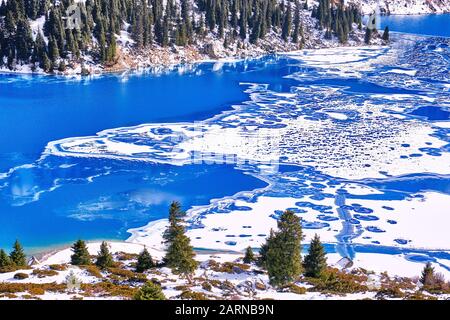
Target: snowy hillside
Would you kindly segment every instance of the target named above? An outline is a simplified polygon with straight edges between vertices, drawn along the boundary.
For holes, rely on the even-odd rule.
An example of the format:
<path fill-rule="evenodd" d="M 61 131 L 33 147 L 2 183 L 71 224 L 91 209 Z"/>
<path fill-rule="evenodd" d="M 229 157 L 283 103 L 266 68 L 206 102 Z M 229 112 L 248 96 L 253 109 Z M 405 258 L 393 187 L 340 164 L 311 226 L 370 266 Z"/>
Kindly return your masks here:
<path fill-rule="evenodd" d="M 269 53 L 338 46 L 357 46 L 363 43 L 382 44 L 380 36 L 375 33 L 366 39 L 359 8 L 350 4 L 344 6 L 327 1 L 319 1 L 314 3 L 274 0 L 255 2 L 251 0 L 215 0 L 211 2 L 203 0 L 155 0 L 147 1 L 117 0 L 118 4 L 113 6 L 108 1 L 102 9 L 92 2 L 76 1 L 77 5 L 73 14 L 76 18 L 77 26 L 66 27 L 67 20 L 66 13 L 70 9 L 67 3 L 56 2 L 48 7 L 46 0 L 36 0 L 36 7 L 29 0 L 23 7 L 17 7 L 10 1 L 0 5 L 0 72 L 71 74 L 87 74 L 109 72 L 158 66 L 164 66 L 208 60 L 254 57 Z"/>
<path fill-rule="evenodd" d="M 348 3 L 354 3 L 361 6 L 363 14 L 369 14 L 375 10 L 378 4 L 381 14 L 409 15 L 414 14 L 450 13 L 450 0 L 349 0 Z"/>

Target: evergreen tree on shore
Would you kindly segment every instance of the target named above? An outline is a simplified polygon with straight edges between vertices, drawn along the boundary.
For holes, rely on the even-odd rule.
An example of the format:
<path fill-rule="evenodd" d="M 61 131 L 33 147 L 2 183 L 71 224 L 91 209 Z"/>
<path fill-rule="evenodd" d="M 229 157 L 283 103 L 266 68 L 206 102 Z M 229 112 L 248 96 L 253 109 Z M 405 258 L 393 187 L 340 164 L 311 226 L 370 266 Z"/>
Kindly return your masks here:
<path fill-rule="evenodd" d="M 318 6 L 313 8 L 312 13 L 312 17 L 318 18 L 318 23 L 319 29 L 325 30 L 325 39 L 332 39 L 333 34 L 337 36 L 340 42 L 344 44 L 348 41 L 349 33 L 352 31 L 354 23 L 360 26 L 360 30 L 362 30 L 362 19 L 360 10 L 354 5 L 350 4 L 344 5 L 343 1 L 335 2 L 328 0 L 318 0 Z"/>
<path fill-rule="evenodd" d="M 163 293 L 160 285 L 156 284 L 152 282 L 147 282 L 145 285 L 140 288 L 134 297 L 135 300 L 166 300 L 166 298 Z"/>
<path fill-rule="evenodd" d="M 190 281 L 190 276 L 196 269 L 198 265 L 197 261 L 194 260 L 195 255 L 193 248 L 190 244 L 190 239 L 185 234 L 185 229 L 182 223 L 181 216 L 183 215 L 180 204 L 178 202 L 174 202 L 170 207 L 169 220 L 169 225 L 166 230 L 164 237 L 168 245 L 164 261 L 168 267 L 171 268 L 173 273 L 183 275 Z"/>
<path fill-rule="evenodd" d="M 2 249 L 0 249 L 0 268 L 4 268 L 10 266 L 12 264 L 10 259 L 6 252 Z"/>
<path fill-rule="evenodd" d="M 139 255 L 137 260 L 136 271 L 137 272 L 141 273 L 154 267 L 154 263 L 150 254 L 146 248 L 144 248 L 142 252 Z"/>
<path fill-rule="evenodd" d="M 21 267 L 27 267 L 26 256 L 23 249 L 23 248 L 18 240 L 16 240 L 13 246 L 13 250 L 10 254 L 10 259 L 14 266 Z"/>
<path fill-rule="evenodd" d="M 91 264 L 90 254 L 89 254 L 85 241 L 81 240 L 77 240 L 73 245 L 71 249 L 72 249 L 73 253 L 71 257 L 71 264 L 74 265 L 87 265 Z"/>
<path fill-rule="evenodd" d="M 97 256 L 96 264 L 98 267 L 102 269 L 106 269 L 113 266 L 113 258 L 111 253 L 110 252 L 107 242 L 103 241 L 101 244 L 100 249 Z"/>
<path fill-rule="evenodd" d="M 179 202 L 175 201 L 173 202 L 172 202 L 169 208 L 169 215 L 168 219 L 169 221 L 169 225 L 167 229 L 165 231 L 163 235 L 163 238 L 167 244 L 168 243 L 171 242 L 175 236 L 181 232 L 182 232 L 183 227 L 181 225 L 182 217 L 185 216 L 185 212 L 181 209 L 181 205 Z"/>
<path fill-rule="evenodd" d="M 365 44 L 370 44 L 371 39 L 372 35 L 372 31 L 371 29 L 367 27 L 365 32 L 365 36 L 364 40 Z"/>
<path fill-rule="evenodd" d="M 264 248 L 264 253 L 263 264 L 268 271 L 270 283 L 275 286 L 282 286 L 296 279 L 301 274 L 302 270 L 301 248 L 302 230 L 300 222 L 300 218 L 297 217 L 294 212 L 287 210 L 281 216 L 278 222 L 278 230 L 272 233 L 270 237 L 268 238 Z"/>
<path fill-rule="evenodd" d="M 300 30 L 300 6 L 297 0 L 296 3 L 296 7 L 294 19 L 294 29 L 292 33 L 292 41 L 293 43 L 297 43 L 299 42 Z"/>
<path fill-rule="evenodd" d="M 389 32 L 389 28 L 390 27 L 386 26 L 383 33 L 382 38 L 384 41 L 388 42 L 390 39 Z"/>
<path fill-rule="evenodd" d="M 267 238 L 265 243 L 262 244 L 260 249 L 259 252 L 259 256 L 257 260 L 257 264 L 261 267 L 267 270 L 267 253 L 269 249 L 269 244 L 272 243 L 274 236 L 275 238 L 275 233 L 271 228 L 269 237 Z"/>
<path fill-rule="evenodd" d="M 430 262 L 427 262 L 427 263 L 424 268 L 421 276 L 420 281 L 424 287 L 430 286 L 434 285 L 435 281 L 435 272 Z"/>
<path fill-rule="evenodd" d="M 309 254 L 305 257 L 304 262 L 305 275 L 309 277 L 313 277 L 318 278 L 326 269 L 327 265 L 327 261 L 324 248 L 322 244 L 318 235 L 316 234 L 312 240 L 309 249 Z"/>
<path fill-rule="evenodd" d="M 170 244 L 167 250 L 165 258 L 166 263 L 169 268 L 171 268 L 174 274 L 179 274 L 184 276 L 190 281 L 190 275 L 194 273 L 198 265 L 197 261 L 194 260 L 195 254 L 193 248 L 190 244 L 190 240 L 184 233 L 176 235 Z"/>
<path fill-rule="evenodd" d="M 288 37 L 289 37 L 291 33 L 292 21 L 291 5 L 289 1 L 288 4 L 287 9 L 283 18 L 282 31 L 282 35 L 281 33 L 282 38 L 284 41 L 288 41 Z"/>
<path fill-rule="evenodd" d="M 249 264 L 256 260 L 255 259 L 253 251 L 251 247 L 249 245 L 246 249 L 244 259 L 243 257 L 243 262 Z"/>
<path fill-rule="evenodd" d="M 67 64 L 72 61 L 78 62 L 83 55 L 90 55 L 99 63 L 110 65 L 116 63 L 116 38 L 126 42 L 139 51 L 158 45 L 163 47 L 176 46 L 187 46 L 205 38 L 207 34 L 222 39 L 226 46 L 231 48 L 235 45 L 241 48 L 247 46 L 247 42 L 256 43 L 270 33 L 275 33 L 281 36 L 284 41 L 303 44 L 301 34 L 302 16 L 299 12 L 307 7 L 308 3 L 297 0 L 157 0 L 117 0 L 76 2 L 81 14 L 81 19 L 73 29 L 67 28 L 66 10 L 74 1 L 25 0 L 2 1 L 0 8 L 0 65 L 5 64 L 12 70 L 17 64 L 30 63 L 47 71 L 58 69 L 61 58 Z M 319 0 L 317 5 L 313 5 L 312 16 L 318 19 L 318 28 L 327 32 L 327 36 L 337 35 L 342 43 L 346 42 L 353 23 L 361 24 L 361 14 L 356 6 L 328 0 Z M 42 30 L 38 30 L 36 36 L 32 35 L 30 21 L 43 17 L 45 21 Z M 131 37 L 131 41 L 123 40 L 125 30 Z M 238 37 L 241 41 L 236 43 Z"/>

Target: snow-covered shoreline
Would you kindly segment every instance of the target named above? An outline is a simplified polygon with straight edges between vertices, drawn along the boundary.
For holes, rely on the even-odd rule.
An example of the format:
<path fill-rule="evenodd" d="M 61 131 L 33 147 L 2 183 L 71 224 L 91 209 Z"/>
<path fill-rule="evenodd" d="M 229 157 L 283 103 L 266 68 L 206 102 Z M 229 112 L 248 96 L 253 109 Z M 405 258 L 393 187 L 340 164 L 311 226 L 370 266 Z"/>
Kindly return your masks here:
<path fill-rule="evenodd" d="M 95 300 L 131 299 L 130 294 L 139 287 L 135 279 L 150 279 L 161 283 L 163 293 L 169 299 L 222 299 L 257 300 L 261 299 L 302 300 L 348 300 L 385 298 L 385 288 L 395 287 L 402 283 L 408 287 L 391 297 L 388 290 L 387 296 L 392 299 L 417 295 L 422 298 L 447 299 L 449 294 L 435 294 L 431 295 L 420 293 L 421 285 L 418 280 L 423 264 L 407 262 L 400 257 L 390 255 L 362 254 L 361 258 L 355 260 L 353 265 L 345 269 L 344 274 L 354 277 L 360 287 L 349 293 L 339 293 L 331 294 L 326 291 L 316 290 L 306 278 L 298 280 L 286 289 L 275 288 L 270 285 L 267 274 L 261 272 L 255 264 L 242 264 L 243 254 L 238 252 L 198 252 L 195 259 L 201 264 L 195 272 L 194 283 L 189 282 L 184 278 L 173 274 L 169 268 L 162 267 L 139 274 L 133 272 L 133 260 L 145 247 L 141 244 L 113 241 L 108 243 L 109 250 L 121 266 L 102 271 L 94 266 L 74 266 L 70 264 L 72 252 L 70 248 L 60 250 L 45 257 L 29 268 L 0 274 L 0 283 L 7 291 L 0 294 L 0 300 L 11 299 L 68 300 L 72 299 Z M 326 254 L 328 265 L 336 270 L 342 269 L 340 257 L 337 253 Z M 147 247 L 154 261 L 163 261 L 164 251 Z M 87 246 L 89 254 L 94 256 L 98 253 L 101 242 L 89 242 Z M 69 287 L 68 282 L 70 276 L 78 284 L 73 288 Z M 395 268 L 390 272 L 384 268 L 387 263 Z M 27 280 L 15 278 L 15 274 L 19 274 Z M 113 292 L 117 285 L 121 292 Z M 209 287 L 204 283 L 211 283 L 213 287 Z M 391 275 L 402 273 L 401 277 Z M 435 271 L 442 271 L 438 267 Z"/>
<path fill-rule="evenodd" d="M 445 14 L 450 13 L 450 1 L 446 0 L 430 0 L 426 1 L 422 0 L 347 0 L 348 3 L 353 3 L 361 7 L 362 13 L 367 15 L 371 14 L 375 11 L 379 11 L 381 14 L 394 15 L 414 15 L 437 14 Z"/>
<path fill-rule="evenodd" d="M 270 30 L 265 36 L 256 43 L 251 43 L 248 38 L 240 43 L 225 45 L 223 40 L 213 34 L 209 34 L 194 45 L 188 45 L 184 47 L 173 45 L 166 47 L 162 47 L 156 44 L 142 49 L 136 49 L 128 31 L 129 25 L 125 24 L 124 28 L 116 37 L 118 47 L 115 64 L 110 66 L 103 65 L 94 61 L 92 56 L 84 55 L 77 61 L 71 61 L 66 63 L 65 71 L 55 70 L 51 73 L 47 73 L 37 66 L 33 71 L 30 64 L 16 65 L 12 71 L 5 66 L 0 67 L 0 74 L 43 75 L 54 75 L 72 77 L 86 75 L 98 75 L 112 73 L 121 73 L 129 71 L 138 71 L 163 68 L 168 69 L 181 65 L 208 62 L 225 62 L 256 58 L 270 54 L 296 51 L 300 49 L 316 49 L 349 46 L 359 46 L 364 45 L 365 30 L 359 30 L 357 24 L 353 24 L 347 43 L 341 44 L 336 36 L 329 40 L 325 35 L 325 30 L 318 30 L 316 24 L 316 19 L 311 17 L 311 11 L 301 11 L 301 17 L 305 35 L 301 44 L 283 40 L 277 32 Z M 44 21 L 42 17 L 36 20 L 30 20 L 34 39 L 42 28 Z M 372 36 L 371 44 L 380 45 L 384 43 L 380 36 L 382 31 Z"/>

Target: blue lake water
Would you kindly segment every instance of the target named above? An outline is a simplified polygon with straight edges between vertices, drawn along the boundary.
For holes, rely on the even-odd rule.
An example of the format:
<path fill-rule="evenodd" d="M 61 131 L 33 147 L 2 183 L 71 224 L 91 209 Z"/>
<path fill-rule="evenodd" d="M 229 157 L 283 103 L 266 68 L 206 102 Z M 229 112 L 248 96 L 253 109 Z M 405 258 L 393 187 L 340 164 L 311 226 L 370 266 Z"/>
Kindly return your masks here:
<path fill-rule="evenodd" d="M 7 247 L 14 237 L 21 239 L 26 247 L 40 247 L 67 242 L 79 237 L 87 239 L 106 238 L 123 239 L 127 237 L 126 229 L 143 225 L 152 220 L 165 217 L 169 203 L 179 198 L 186 208 L 196 205 L 207 205 L 210 199 L 233 195 L 238 191 L 263 187 L 266 183 L 235 170 L 230 166 L 217 166 L 181 167 L 134 164 L 106 161 L 72 159 L 74 167 L 65 168 L 67 159 L 54 159 L 50 165 L 62 170 L 32 170 L 18 168 L 10 178 L 1 193 L 0 212 L 0 247 Z M 174 71 L 161 75 L 131 76 L 127 77 L 111 75 L 92 80 L 77 81 L 51 77 L 35 77 L 8 75 L 0 75 L 0 172 L 7 172 L 12 168 L 31 163 L 39 159 L 47 143 L 62 138 L 95 134 L 103 129 L 155 122 L 196 121 L 208 118 L 221 111 L 230 109 L 233 104 L 248 99 L 238 82 L 242 79 L 251 81 L 285 75 L 288 71 L 256 61 L 249 67 L 242 64 L 230 71 L 212 72 L 212 64 L 204 64 L 196 68 L 194 72 L 181 73 Z M 76 220 L 71 213 L 76 212 L 78 206 L 88 205 L 106 197 L 117 198 L 111 208 L 102 210 L 99 220 L 96 214 Z M 146 204 L 146 210 L 127 207 L 126 193 L 133 194 L 146 193 L 148 198 L 156 198 Z M 37 201 L 32 201 L 36 195 L 35 188 L 53 187 L 56 180 L 64 180 L 68 183 L 55 191 L 44 195 Z M 90 183 L 91 177 L 96 175 L 106 166 L 113 176 L 99 178 Z M 239 77 L 246 68 L 251 75 Z M 24 203 L 17 203 L 17 198 L 26 199 Z M 87 212 L 93 211 L 88 207 Z"/>
<path fill-rule="evenodd" d="M 74 166 L 69 169 L 53 170 L 45 176 L 19 176 L 19 185 L 42 183 L 48 179 L 61 178 L 61 171 L 66 171 L 65 176 L 70 178 L 63 186 L 41 195 L 39 200 L 11 206 L 11 198 L 4 198 L 0 206 L 2 231 L 0 235 L 0 242 L 5 246 L 11 242 L 12 237 L 18 237 L 26 246 L 39 248 L 70 242 L 77 238 L 88 239 L 123 239 L 128 237 L 126 229 L 142 226 L 148 222 L 166 217 L 168 207 L 173 200 L 179 201 L 187 208 L 196 205 L 207 205 L 211 199 L 232 195 L 244 188 L 253 189 L 267 186 L 264 182 L 235 170 L 230 166 L 178 166 L 142 164 L 131 166 L 119 162 L 109 161 L 104 164 L 110 168 L 111 174 L 88 181 L 89 166 L 101 167 L 102 161 L 81 160 Z"/>
<path fill-rule="evenodd" d="M 450 14 L 438 14 L 436 15 L 397 15 L 381 16 L 381 29 L 383 29 L 387 26 L 389 26 L 390 30 L 398 32 L 436 36 L 441 36 L 450 37 L 450 27 L 449 18 Z"/>
<path fill-rule="evenodd" d="M 288 102 L 277 107 L 281 110 L 270 116 L 266 109 L 266 121 L 259 127 L 275 129 L 283 117 L 305 115 L 318 122 L 329 119 L 325 112 L 332 110 L 329 99 L 317 100 L 314 90 L 321 88 L 342 88 L 343 100 L 361 104 L 372 95 L 383 94 L 427 95 L 432 94 L 423 87 L 414 87 L 387 85 L 377 78 L 380 71 L 392 69 L 381 65 L 380 70 L 367 73 L 368 79 L 333 76 L 319 76 L 316 69 L 286 57 L 269 56 L 259 59 L 218 66 L 212 63 L 180 68 L 160 74 L 128 75 L 107 75 L 95 79 L 69 80 L 55 77 L 0 75 L 0 247 L 8 248 L 17 237 L 28 249 L 68 243 L 78 238 L 91 239 L 127 239 L 127 229 L 142 226 L 153 220 L 166 217 L 168 204 L 175 199 L 181 201 L 186 209 L 193 206 L 208 205 L 210 200 L 233 195 L 238 192 L 266 187 L 267 183 L 259 179 L 254 173 L 254 167 L 203 164 L 178 166 L 158 163 L 101 158 L 61 157 L 42 154 L 48 142 L 61 139 L 94 135 L 102 130 L 151 123 L 199 122 L 210 118 L 237 105 L 245 107 L 249 124 L 261 110 L 261 106 L 249 103 L 248 83 L 265 85 L 262 96 L 272 103 L 274 93 L 297 93 L 295 105 L 305 104 L 304 108 L 296 112 Z M 382 191 L 382 195 L 360 196 L 347 196 L 351 199 L 402 199 L 416 192 L 433 191 L 450 194 L 449 176 L 418 173 L 413 175 L 380 179 L 368 179 L 358 182 Z M 266 177 L 273 184 L 267 195 L 277 197 L 289 196 L 302 197 L 307 195 L 319 200 L 329 197 L 324 190 L 325 186 L 342 183 L 342 179 L 326 176 L 308 167 L 287 165 L 280 168 L 279 173 L 295 176 L 300 182 L 281 181 L 277 175 Z M 419 17 L 383 17 L 382 24 L 389 23 L 391 30 L 419 34 L 424 30 L 432 35 L 450 36 L 448 15 Z M 448 107 L 422 104 L 404 114 L 425 121 L 448 120 Z M 430 86 L 444 83 L 449 64 L 444 63 L 447 56 L 439 54 L 443 62 L 439 65 L 429 57 L 437 67 L 431 70 L 412 57 L 405 58 L 412 68 L 436 72 L 425 80 Z M 329 226 L 328 207 L 316 206 L 320 221 L 304 224 L 306 229 L 319 229 Z M 447 51 L 443 43 L 428 42 L 413 52 L 432 55 L 437 46 Z M 343 111 L 351 119 L 338 123 L 338 128 L 351 126 L 353 121 L 359 121 L 357 111 Z M 341 219 L 345 220 L 349 210 L 359 211 L 361 219 L 372 219 L 363 216 L 365 208 L 353 207 L 349 208 L 342 205 Z M 431 147 L 420 151 L 438 156 L 450 149 Z M 450 143 L 447 130 L 443 129 L 435 134 L 443 140 Z M 296 91 L 296 87 L 313 88 L 313 95 L 305 90 Z M 299 208 L 311 206 L 308 201 L 298 203 Z M 297 73 L 303 74 L 304 78 L 287 77 Z M 116 141 L 126 141 L 126 137 L 115 137 Z M 389 99 L 379 102 L 389 105 Z M 343 238 L 349 239 L 349 234 L 342 234 Z M 231 208 L 221 208 L 223 213 Z M 409 20 L 412 27 L 406 28 Z"/>

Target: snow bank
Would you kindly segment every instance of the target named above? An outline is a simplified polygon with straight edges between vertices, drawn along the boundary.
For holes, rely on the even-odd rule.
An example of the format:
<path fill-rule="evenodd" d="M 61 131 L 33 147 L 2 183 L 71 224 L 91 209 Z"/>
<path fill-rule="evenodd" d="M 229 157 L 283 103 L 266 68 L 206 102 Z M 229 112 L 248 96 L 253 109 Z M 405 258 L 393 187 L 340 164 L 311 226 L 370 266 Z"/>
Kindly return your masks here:
<path fill-rule="evenodd" d="M 446 0 L 377 0 L 348 0 L 347 3 L 354 3 L 361 6 L 363 14 L 371 14 L 378 6 L 381 13 L 387 14 L 400 15 L 425 14 L 438 13 L 446 13 L 450 12 L 450 1 Z"/>

